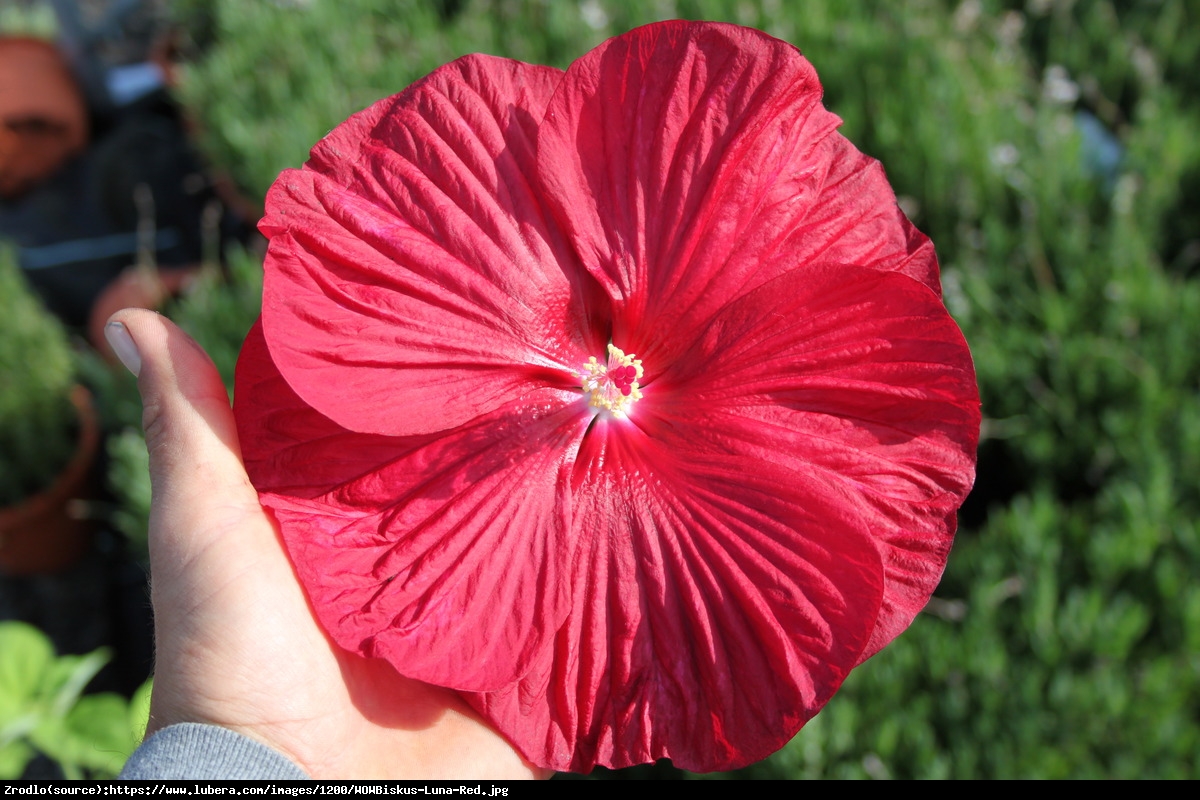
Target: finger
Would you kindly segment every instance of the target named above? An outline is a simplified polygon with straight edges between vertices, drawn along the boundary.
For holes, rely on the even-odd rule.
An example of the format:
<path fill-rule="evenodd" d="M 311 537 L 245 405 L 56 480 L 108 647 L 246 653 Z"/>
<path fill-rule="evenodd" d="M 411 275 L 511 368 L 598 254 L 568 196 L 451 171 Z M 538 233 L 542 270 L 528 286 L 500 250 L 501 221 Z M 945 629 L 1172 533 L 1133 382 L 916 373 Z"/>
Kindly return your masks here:
<path fill-rule="evenodd" d="M 208 355 L 186 334 L 162 315 L 139 309 L 125 309 L 111 316 L 104 332 L 117 355 L 137 376 L 143 403 L 143 421 L 149 454 L 152 491 L 150 542 L 152 565 L 157 551 L 167 546 L 167 533 L 174 556 L 186 559 L 193 553 L 209 548 L 217 537 L 245 514 L 258 509 L 257 496 L 242 466 L 236 430 L 225 387 Z"/>

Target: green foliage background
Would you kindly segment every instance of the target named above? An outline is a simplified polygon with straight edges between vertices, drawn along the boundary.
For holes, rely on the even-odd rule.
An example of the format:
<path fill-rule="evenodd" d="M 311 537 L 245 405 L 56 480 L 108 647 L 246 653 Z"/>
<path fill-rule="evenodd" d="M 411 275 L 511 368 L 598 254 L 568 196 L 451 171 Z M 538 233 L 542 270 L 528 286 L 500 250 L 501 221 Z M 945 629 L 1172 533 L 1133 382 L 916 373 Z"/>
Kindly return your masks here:
<path fill-rule="evenodd" d="M 114 778 L 145 732 L 149 711 L 150 682 L 140 687 L 131 701 L 112 693 L 82 694 L 86 686 L 111 656 L 104 648 L 85 655 L 57 655 L 47 635 L 22 622 L 0 621 L 0 780 L 18 777 L 38 751 L 57 761 L 65 778 L 78 779 L 83 777 Z"/>
<path fill-rule="evenodd" d="M 5 321 L 4 336 L 0 337 L 0 509 L 15 504 L 47 488 L 69 460 L 76 446 L 78 413 L 71 401 L 71 388 L 75 382 L 74 365 L 67 335 L 54 319 L 46 314 L 22 278 L 10 249 L 0 245 L 0 318 Z"/>
<path fill-rule="evenodd" d="M 884 164 L 905 209 L 939 247 L 947 306 L 962 325 L 975 355 L 985 414 L 979 476 L 942 587 L 910 631 L 852 675 L 834 701 L 781 752 L 736 777 L 1176 777 L 1200 777 L 1200 286 L 1200 30 L 1197 5 L 1186 0 L 912 0 L 908 2 L 743 0 L 292 0 L 193 0 L 175 4 L 198 56 L 186 74 L 184 101 L 203 125 L 206 152 L 250 193 L 260 197 L 281 169 L 302 163 L 310 146 L 345 117 L 461 54 L 479 51 L 562 67 L 604 39 L 642 23 L 676 17 L 730 21 L 759 28 L 797 45 L 818 68 L 830 108 L 844 118 L 843 133 Z M 184 301 L 185 322 L 230 370 L 238 339 L 251 322 L 256 277 L 244 271 L 233 285 L 211 285 Z M 1083 134 L 1090 124 L 1108 130 L 1124 151 L 1118 164 L 1105 163 L 1103 142 Z M 661 765 L 617 776 L 675 776 Z M 140 503 L 134 479 L 123 478 L 132 507 Z"/>

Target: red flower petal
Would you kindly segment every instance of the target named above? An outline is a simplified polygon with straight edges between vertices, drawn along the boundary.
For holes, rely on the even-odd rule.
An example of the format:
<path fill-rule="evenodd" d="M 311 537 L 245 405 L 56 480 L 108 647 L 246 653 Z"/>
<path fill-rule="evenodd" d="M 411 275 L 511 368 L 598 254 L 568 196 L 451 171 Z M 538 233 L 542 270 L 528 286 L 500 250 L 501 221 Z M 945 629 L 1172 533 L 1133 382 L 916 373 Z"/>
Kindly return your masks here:
<path fill-rule="evenodd" d="M 903 275 L 855 267 L 830 266 L 790 272 L 734 302 L 719 313 L 686 362 L 676 364 L 646 392 L 649 407 L 675 421 L 670 430 L 683 428 L 716 447 L 785 466 L 800 476 L 819 474 L 843 495 L 843 506 L 862 513 L 880 547 L 886 578 L 884 605 L 863 661 L 901 632 L 928 600 L 941 577 L 956 525 L 955 513 L 972 487 L 980 413 L 974 370 L 965 340 L 937 297 L 929 289 Z"/>
<path fill-rule="evenodd" d="M 409 451 L 434 440 L 437 436 L 413 437 L 386 437 L 349 431 L 318 412 L 300 398 L 280 374 L 270 356 L 259 321 L 251 329 L 242 347 L 237 366 L 234 407 L 246 469 L 256 487 L 261 490 L 310 499 L 326 494 L 334 487 L 346 484 Z"/>
<path fill-rule="evenodd" d="M 821 106 L 821 87 L 812 67 L 793 46 L 753 30 L 727 25 L 676 22 L 647 26 L 605 43 L 571 65 L 550 104 L 538 141 L 538 174 L 547 199 L 586 267 L 612 299 L 614 340 L 643 359 L 675 359 L 723 304 L 785 271 L 816 262 L 855 264 L 902 271 L 937 288 L 937 270 L 931 246 L 902 216 L 880 167 L 834 132 L 840 120 Z"/>
<path fill-rule="evenodd" d="M 596 763 L 618 767 L 669 757 L 682 768 L 707 770 L 737 768 L 776 751 L 827 701 L 857 660 L 870 635 L 882 592 L 879 553 L 855 519 L 828 502 L 828 493 L 758 460 L 720 455 L 676 441 L 669 447 L 619 425 L 595 426 L 586 437 L 575 468 L 576 498 L 573 535 L 585 541 L 576 569 L 583 578 L 576 587 L 571 616 L 541 663 L 517 686 L 470 700 L 535 763 L 558 769 L 589 771 Z"/>
<path fill-rule="evenodd" d="M 852 264 L 901 273 L 921 282 L 940 297 L 941 291 L 938 267 L 932 243 L 910 223 L 899 207 L 880 163 L 860 152 L 839 133 L 824 139 L 813 156 L 820 165 L 820 190 L 806 210 L 788 221 L 786 208 L 780 208 L 774 218 L 762 217 L 760 225 L 777 224 L 784 235 L 772 257 L 785 270 L 787 265 L 830 264 Z"/>
<path fill-rule="evenodd" d="M 561 571 L 570 560 L 568 471 L 561 452 L 574 449 L 586 420 L 579 417 L 577 395 L 544 389 L 442 437 L 385 438 L 347 431 L 305 407 L 274 368 L 257 325 L 248 338 L 240 360 L 236 409 L 249 473 L 264 505 L 274 512 L 290 555 L 321 623 L 339 646 L 364 656 L 386 658 L 408 677 L 461 689 L 490 690 L 509 684 L 525 673 L 565 619 L 571 582 Z M 302 441 L 284 432 L 292 426 L 313 436 Z M 314 483 L 328 481 L 318 495 Z"/>
<path fill-rule="evenodd" d="M 285 171 L 269 194 L 262 229 L 270 238 L 264 294 L 264 330 L 274 363 L 305 402 L 347 429 L 389 435 L 437 432 L 467 422 L 546 380 L 569 381 L 576 363 L 605 343 L 582 315 L 580 276 L 569 270 L 573 258 L 547 221 L 532 185 L 534 139 L 543 108 L 560 75 L 556 70 L 473 55 L 443 67 L 398 96 L 384 100 L 348 120 L 316 146 L 305 169 Z"/>

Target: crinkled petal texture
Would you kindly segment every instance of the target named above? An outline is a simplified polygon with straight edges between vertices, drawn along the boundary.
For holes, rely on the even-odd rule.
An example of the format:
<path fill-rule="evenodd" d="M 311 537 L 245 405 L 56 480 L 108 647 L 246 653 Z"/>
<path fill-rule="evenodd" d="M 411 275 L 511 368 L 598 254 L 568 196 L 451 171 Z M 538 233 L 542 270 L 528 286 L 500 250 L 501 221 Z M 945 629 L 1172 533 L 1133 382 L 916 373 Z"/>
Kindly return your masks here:
<path fill-rule="evenodd" d="M 263 229 L 270 238 L 262 323 L 249 336 L 238 368 L 237 411 L 248 471 L 273 513 L 321 623 L 345 649 L 387 659 L 404 675 L 457 689 L 533 763 L 557 769 L 623 766 L 665 757 L 696 771 L 738 767 L 776 751 L 830 698 L 850 671 L 907 627 L 940 580 L 961 503 L 972 483 L 980 410 L 969 351 L 941 303 L 933 246 L 900 213 L 880 167 L 835 133 L 838 120 L 821 106 L 817 76 L 795 48 L 757 32 L 719 24 L 660 23 L 609 41 L 562 72 L 486 57 L 465 57 L 354 117 L 319 143 L 305 169 L 285 172 L 270 194 Z M 611 343 L 642 360 L 641 393 L 624 419 L 593 412 L 580 389 L 579 369 Z"/>
<path fill-rule="evenodd" d="M 271 240 L 263 303 L 263 325 L 268 347 L 280 372 L 305 402 L 349 430 L 394 436 L 447 430 L 499 409 L 512 398 L 561 376 L 604 342 L 597 325 L 587 325 L 584 278 L 566 246 L 549 225 L 535 186 L 535 140 L 544 108 L 561 75 L 557 70 L 475 55 L 449 64 L 399 95 L 376 104 L 342 124 L 316 146 L 305 169 L 286 171 L 271 189 L 262 229 Z"/>
<path fill-rule="evenodd" d="M 363 655 L 385 658 L 406 675 L 435 684 L 474 690 L 500 689 L 529 668 L 566 616 L 570 581 L 558 552 L 570 547 L 569 459 L 563 453 L 576 445 L 584 422 L 573 411 L 574 397 L 552 388 L 536 392 L 447 436 L 380 437 L 348 431 L 308 407 L 275 369 L 258 325 L 248 336 L 238 366 L 237 412 L 247 469 L 259 490 L 261 501 L 275 513 L 293 562 L 321 623 L 340 646 Z"/>

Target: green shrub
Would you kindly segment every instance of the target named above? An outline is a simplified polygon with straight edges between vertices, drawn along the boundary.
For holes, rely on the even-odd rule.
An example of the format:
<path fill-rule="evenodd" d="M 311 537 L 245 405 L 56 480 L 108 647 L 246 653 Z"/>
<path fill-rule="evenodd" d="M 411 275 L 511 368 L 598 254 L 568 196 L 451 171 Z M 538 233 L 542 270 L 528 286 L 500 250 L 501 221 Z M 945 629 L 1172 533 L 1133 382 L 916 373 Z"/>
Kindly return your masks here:
<path fill-rule="evenodd" d="M 0 507 L 15 504 L 47 487 L 68 462 L 76 446 L 77 413 L 71 401 L 71 391 L 76 381 L 75 365 L 65 330 L 28 289 L 18 272 L 10 251 L 0 246 L 0 319 L 5 327 L 0 340 Z"/>

